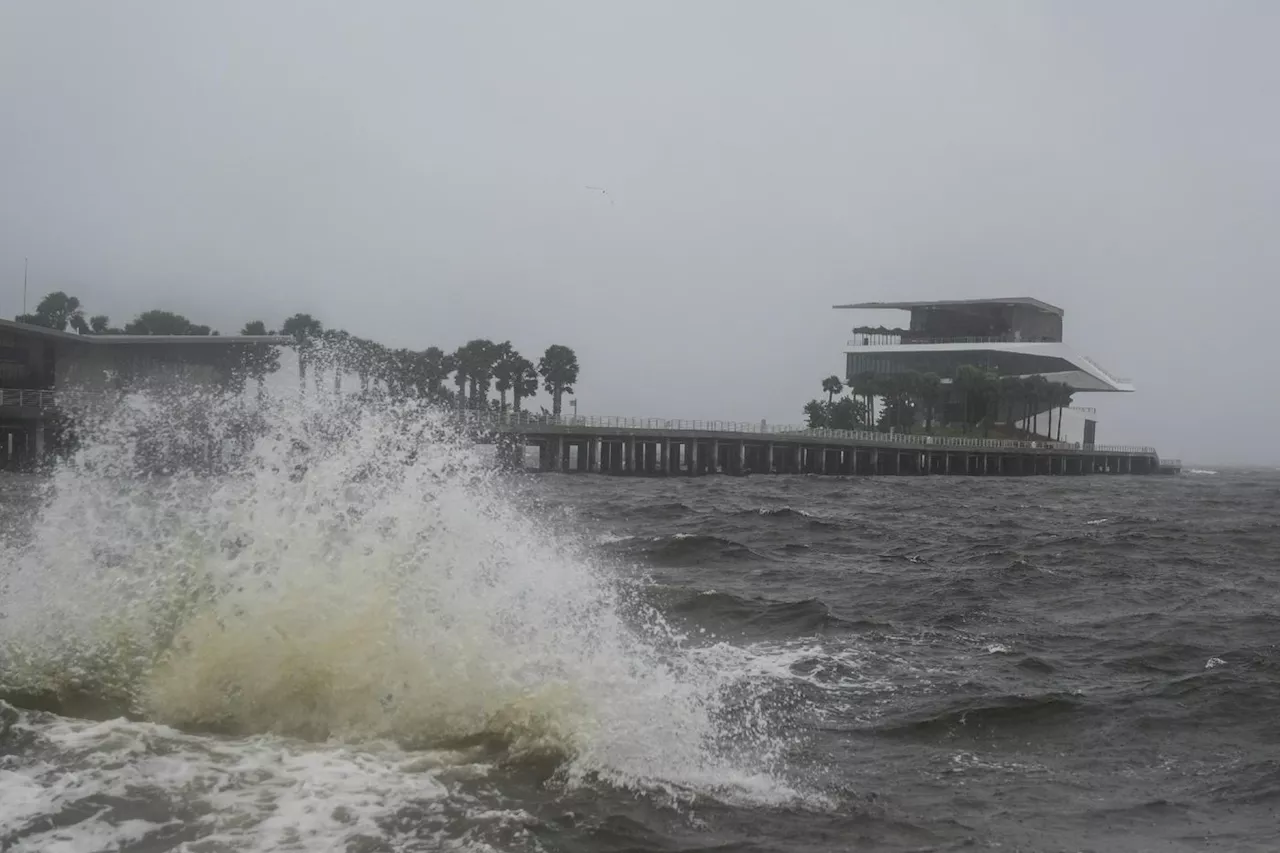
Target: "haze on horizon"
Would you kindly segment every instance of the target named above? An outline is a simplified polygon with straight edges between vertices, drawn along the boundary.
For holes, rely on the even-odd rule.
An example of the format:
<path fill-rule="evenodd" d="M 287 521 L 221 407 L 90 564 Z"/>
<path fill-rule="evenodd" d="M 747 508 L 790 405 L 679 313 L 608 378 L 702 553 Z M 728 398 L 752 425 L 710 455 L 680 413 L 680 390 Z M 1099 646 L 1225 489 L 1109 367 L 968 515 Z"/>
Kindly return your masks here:
<path fill-rule="evenodd" d="M 552 342 L 574 346 L 583 368 L 577 395 L 583 413 L 797 422 L 824 375 L 843 372 L 843 345 L 855 323 L 896 318 L 832 311 L 832 304 L 871 300 L 1032 296 L 1065 308 L 1067 342 L 1138 385 L 1134 396 L 1078 395 L 1077 403 L 1098 407 L 1100 442 L 1154 444 L 1163 454 L 1205 463 L 1280 463 L 1273 439 L 1276 318 L 1279 314 L 1280 147 L 1272 98 L 1280 73 L 1280 6 L 1264 2 L 980 3 L 584 3 L 5 3 L 0 9 L 0 316 L 20 313 L 23 256 L 31 258 L 31 298 L 62 288 L 120 324 L 147 308 L 167 308 L 229 333 L 253 318 L 273 324 L 298 311 L 392 346 L 453 348 L 473 337 L 508 339 L 530 356 Z"/>

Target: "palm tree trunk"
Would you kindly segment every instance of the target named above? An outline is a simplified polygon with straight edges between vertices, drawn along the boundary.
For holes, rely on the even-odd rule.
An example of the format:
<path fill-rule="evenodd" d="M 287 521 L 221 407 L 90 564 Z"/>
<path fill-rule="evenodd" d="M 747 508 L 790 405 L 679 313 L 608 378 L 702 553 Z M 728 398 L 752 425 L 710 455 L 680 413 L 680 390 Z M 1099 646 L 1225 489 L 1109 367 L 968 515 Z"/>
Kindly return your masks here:
<path fill-rule="evenodd" d="M 561 413 L 562 399 L 563 392 L 561 386 L 557 385 L 553 395 L 553 415 L 558 417 Z"/>

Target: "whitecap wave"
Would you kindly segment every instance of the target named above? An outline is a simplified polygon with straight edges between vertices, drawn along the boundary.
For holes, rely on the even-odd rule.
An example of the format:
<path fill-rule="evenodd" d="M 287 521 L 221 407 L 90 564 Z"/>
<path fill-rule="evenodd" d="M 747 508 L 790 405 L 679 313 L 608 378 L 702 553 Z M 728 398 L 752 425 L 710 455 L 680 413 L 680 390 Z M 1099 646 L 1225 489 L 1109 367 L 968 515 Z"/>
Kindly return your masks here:
<path fill-rule="evenodd" d="M 98 717 L 129 713 L 137 722 L 48 724 L 43 736 L 54 739 L 130 737 L 183 745 L 163 760 L 122 741 L 115 769 L 187 776 L 260 773 L 245 763 L 255 748 L 275 750 L 263 783 L 316 788 L 343 778 L 358 786 L 431 798 L 433 785 L 394 769 L 406 750 L 420 756 L 481 749 L 495 763 L 552 762 L 560 785 L 606 784 L 776 802 L 797 796 L 780 769 L 786 741 L 756 703 L 742 700 L 751 679 L 693 652 L 627 584 L 621 584 L 508 500 L 501 475 L 442 414 L 412 403 L 342 404 L 332 399 L 229 400 L 189 394 L 180 423 L 149 398 L 123 398 L 81 420 L 81 449 L 54 473 L 29 536 L 0 542 L 0 584 L 7 593 L 0 628 L 0 695 L 38 697 L 52 707 Z M 33 763 L 4 782 L 14 794 L 0 810 L 6 825 L 59 807 Z M 21 843 L 53 850 L 54 836 L 28 835 Z M 361 799 L 335 781 L 334 803 Z M 116 828 L 121 833 L 167 831 L 139 824 Z M 239 805 L 214 802 L 214 812 L 236 813 Z M 259 839 L 255 850 L 285 843 Z"/>

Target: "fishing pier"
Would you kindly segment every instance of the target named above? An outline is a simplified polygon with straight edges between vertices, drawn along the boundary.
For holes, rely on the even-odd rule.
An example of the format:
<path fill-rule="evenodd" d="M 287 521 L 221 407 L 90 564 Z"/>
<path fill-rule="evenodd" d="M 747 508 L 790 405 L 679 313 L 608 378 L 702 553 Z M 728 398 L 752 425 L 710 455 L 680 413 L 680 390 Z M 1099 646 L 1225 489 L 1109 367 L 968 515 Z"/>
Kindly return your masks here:
<path fill-rule="evenodd" d="M 697 476 L 713 474 L 803 474 L 857 476 L 896 475 L 1010 476 L 1116 474 L 1151 475 L 1177 472 L 1174 466 L 1163 464 L 1154 447 L 1086 445 L 1047 441 L 1021 441 L 967 437 L 949 437 L 824 429 L 754 423 L 516 414 L 477 416 L 467 413 L 472 426 L 491 435 L 505 464 L 528 468 L 529 448 L 536 448 L 539 472 L 573 472 L 641 476 Z"/>

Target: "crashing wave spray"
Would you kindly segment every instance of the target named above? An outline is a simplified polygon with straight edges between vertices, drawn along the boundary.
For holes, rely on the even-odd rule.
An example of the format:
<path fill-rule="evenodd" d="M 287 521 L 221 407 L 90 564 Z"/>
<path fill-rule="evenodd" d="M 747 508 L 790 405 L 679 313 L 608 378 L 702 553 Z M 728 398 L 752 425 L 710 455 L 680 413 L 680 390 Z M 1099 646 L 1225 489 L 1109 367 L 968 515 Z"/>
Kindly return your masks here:
<path fill-rule="evenodd" d="M 768 773 L 775 745 L 756 703 L 741 701 L 741 684 L 686 651 L 658 616 L 635 603 L 606 575 L 559 544 L 543 525 L 515 508 L 498 473 L 443 415 L 415 403 L 374 403 L 319 397 L 222 398 L 185 389 L 181 413 L 147 395 L 127 396 L 79 416 L 81 448 L 55 471 L 29 535 L 0 544 L 6 611 L 0 622 L 0 692 L 56 695 L 68 709 L 78 700 L 127 708 L 132 715 L 190 730 L 234 734 L 271 733 L 352 743 L 389 738 L 406 747 L 488 745 L 513 759 L 552 754 L 569 782 L 595 776 L 625 786 L 654 784 L 780 792 Z"/>

